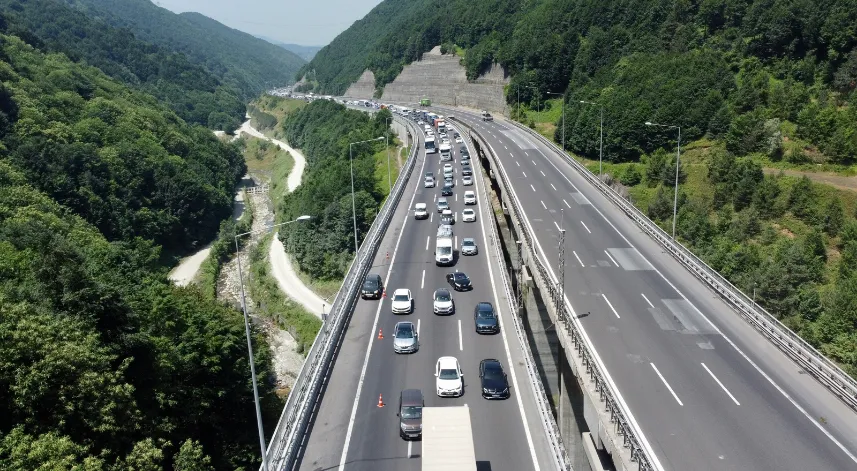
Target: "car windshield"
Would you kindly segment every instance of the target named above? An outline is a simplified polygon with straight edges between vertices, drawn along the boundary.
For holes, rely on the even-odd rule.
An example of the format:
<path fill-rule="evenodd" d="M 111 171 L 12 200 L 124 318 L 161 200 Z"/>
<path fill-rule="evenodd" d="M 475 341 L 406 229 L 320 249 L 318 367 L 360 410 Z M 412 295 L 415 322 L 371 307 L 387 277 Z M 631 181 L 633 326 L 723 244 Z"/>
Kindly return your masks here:
<path fill-rule="evenodd" d="M 408 295 L 406 294 L 398 294 L 394 296 L 394 301 L 408 301 L 409 299 Z"/>
<path fill-rule="evenodd" d="M 436 295 L 435 299 L 438 301 L 445 302 L 450 301 L 451 297 L 448 291 L 440 291 L 436 293 Z"/>
<path fill-rule="evenodd" d="M 441 369 L 440 372 L 439 377 L 440 379 L 449 380 L 453 380 L 458 379 L 458 374 L 456 370 L 454 369 Z"/>
<path fill-rule="evenodd" d="M 464 246 L 475 246 L 475 242 L 470 240 L 464 240 L 462 244 Z"/>
<path fill-rule="evenodd" d="M 439 254 L 442 255 L 447 255 L 451 254 L 451 247 L 440 247 L 438 251 Z"/>
<path fill-rule="evenodd" d="M 494 315 L 493 311 L 489 308 L 480 307 L 478 311 L 477 312 L 477 317 L 481 319 L 493 319 Z"/>
<path fill-rule="evenodd" d="M 414 336 L 413 328 L 409 325 L 404 325 L 399 327 L 396 333 L 396 338 L 409 339 L 413 338 Z"/>
<path fill-rule="evenodd" d="M 469 282 L 469 278 L 466 275 L 462 274 L 457 274 L 455 278 L 455 281 L 464 284 Z"/>
<path fill-rule="evenodd" d="M 487 380 L 503 380 L 503 375 L 499 367 L 491 366 L 486 368 L 484 371 L 484 378 Z"/>
<path fill-rule="evenodd" d="M 420 419 L 422 416 L 422 408 L 417 406 L 407 406 L 402 408 L 401 414 L 401 418 L 406 419 Z"/>
<path fill-rule="evenodd" d="M 364 288 L 369 289 L 373 289 L 377 288 L 377 284 L 376 280 L 366 280 L 364 284 Z"/>

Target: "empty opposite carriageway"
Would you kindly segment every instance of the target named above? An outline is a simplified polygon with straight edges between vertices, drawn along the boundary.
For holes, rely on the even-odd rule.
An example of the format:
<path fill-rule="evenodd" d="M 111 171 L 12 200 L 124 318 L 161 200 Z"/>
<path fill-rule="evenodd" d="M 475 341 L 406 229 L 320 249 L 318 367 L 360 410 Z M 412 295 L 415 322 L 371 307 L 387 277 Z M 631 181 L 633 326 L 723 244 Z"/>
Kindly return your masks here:
<path fill-rule="evenodd" d="M 622 398 L 643 432 L 642 439 L 656 457 L 656 466 L 671 470 L 764 470 L 857 469 L 857 418 L 855 414 L 766 340 L 636 226 L 558 154 L 525 131 L 501 119 L 483 123 L 477 113 L 459 109 L 435 108 L 476 129 L 488 144 L 509 181 L 537 243 L 537 250 L 555 274 L 559 274 L 557 243 L 560 224 L 566 231 L 565 298 L 607 369 Z"/>

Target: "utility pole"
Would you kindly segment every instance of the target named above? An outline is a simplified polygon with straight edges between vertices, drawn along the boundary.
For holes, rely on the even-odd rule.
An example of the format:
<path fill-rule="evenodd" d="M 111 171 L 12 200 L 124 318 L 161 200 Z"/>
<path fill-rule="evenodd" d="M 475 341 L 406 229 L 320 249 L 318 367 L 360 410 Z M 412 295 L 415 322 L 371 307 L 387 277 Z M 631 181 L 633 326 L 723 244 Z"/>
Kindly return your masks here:
<path fill-rule="evenodd" d="M 558 250 L 560 274 L 560 279 L 556 305 L 557 313 L 557 317 L 559 321 L 565 322 L 566 318 L 564 298 L 565 272 L 565 252 L 564 241 L 565 237 L 564 220 L 564 210 L 561 208 L 561 221 L 559 235 Z"/>

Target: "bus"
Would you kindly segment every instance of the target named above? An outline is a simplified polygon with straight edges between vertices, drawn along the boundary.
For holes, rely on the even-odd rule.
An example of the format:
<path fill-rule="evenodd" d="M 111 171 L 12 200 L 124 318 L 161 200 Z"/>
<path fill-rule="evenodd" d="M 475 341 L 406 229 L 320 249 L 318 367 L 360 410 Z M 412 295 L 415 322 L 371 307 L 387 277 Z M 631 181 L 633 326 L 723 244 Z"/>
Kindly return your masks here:
<path fill-rule="evenodd" d="M 425 148 L 426 154 L 433 154 L 437 153 L 437 149 L 434 136 L 427 136 L 425 139 Z"/>

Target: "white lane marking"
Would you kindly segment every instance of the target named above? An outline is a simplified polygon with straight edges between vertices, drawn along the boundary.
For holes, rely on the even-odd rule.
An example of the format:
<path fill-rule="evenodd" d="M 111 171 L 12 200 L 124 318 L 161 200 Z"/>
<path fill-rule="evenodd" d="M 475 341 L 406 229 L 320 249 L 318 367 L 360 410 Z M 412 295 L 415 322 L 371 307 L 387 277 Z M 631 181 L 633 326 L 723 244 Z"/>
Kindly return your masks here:
<path fill-rule="evenodd" d="M 417 322 L 417 335 L 419 335 L 420 329 L 420 319 L 418 319 Z"/>
<path fill-rule="evenodd" d="M 454 238 L 454 248 L 457 248 L 458 247 L 457 240 L 457 235 L 455 235 Z"/>
<path fill-rule="evenodd" d="M 362 391 L 371 351 L 375 337 L 374 332 L 377 332 L 380 314 L 383 304 L 383 299 L 378 303 L 371 333 L 367 347 L 351 411 L 339 466 L 339 471 L 344 471 L 347 459 L 347 454 L 355 422 L 360 395 Z M 387 287 L 402 236 L 405 232 L 405 227 L 410 218 L 406 217 L 396 241 L 387 274 L 383 285 Z M 413 203 L 417 193 L 415 191 L 407 208 L 413 207 Z M 420 174 L 424 174 L 425 163 L 424 159 L 421 167 Z"/>
<path fill-rule="evenodd" d="M 602 296 L 612 311 L 616 316 L 617 318 L 621 319 L 621 318 L 618 313 L 612 305 L 606 295 L 602 293 Z"/>
<path fill-rule="evenodd" d="M 654 306 L 645 295 L 644 293 L 641 293 L 641 295 L 644 299 L 649 305 L 652 308 L 654 308 Z"/>
<path fill-rule="evenodd" d="M 430 222 L 433 222 L 433 216 L 434 212 L 430 213 Z"/>
<path fill-rule="evenodd" d="M 463 343 L 462 326 L 460 318 L 458 321 L 458 326 L 459 342 L 460 350 L 463 351 Z"/>
<path fill-rule="evenodd" d="M 557 191 L 556 187 L 551 183 L 551 185 L 550 183 L 551 187 L 555 190 L 553 191 Z"/>
<path fill-rule="evenodd" d="M 429 248 L 430 240 L 430 236 L 427 236 L 426 247 L 426 252 Z"/>
<path fill-rule="evenodd" d="M 505 144 L 504 147 L 507 151 L 508 149 L 508 148 Z"/>
<path fill-rule="evenodd" d="M 434 194 L 433 197 L 433 201 L 435 201 L 436 203 L 437 198 L 437 194 Z"/>
<path fill-rule="evenodd" d="M 669 384 L 654 364 L 655 363 L 650 363 L 650 364 L 658 376 L 662 381 L 669 391 L 673 396 L 680 406 L 684 406 L 682 402 L 678 397 Z"/>
<path fill-rule="evenodd" d="M 545 210 L 547 209 L 545 204 L 544 202 L 540 200 L 540 201 L 542 205 Z"/>
<path fill-rule="evenodd" d="M 607 250 L 604 250 L 605 253 L 616 266 L 619 267 L 619 265 Z"/>
<path fill-rule="evenodd" d="M 413 442 L 412 441 L 408 441 L 408 446 L 407 455 L 409 459 L 412 457 L 412 446 Z"/>
<path fill-rule="evenodd" d="M 536 191 L 533 185 L 532 184 L 530 185 L 533 191 L 535 192 Z"/>
<path fill-rule="evenodd" d="M 568 207 L 566 208 L 570 208 L 571 207 L 567 201 L 563 199 L 564 204 Z"/>
<path fill-rule="evenodd" d="M 456 192 L 455 196 L 455 200 L 457 203 L 457 196 L 458 196 Z"/>
<path fill-rule="evenodd" d="M 535 161 L 531 159 L 532 162 L 535 167 L 536 163 Z"/>
<path fill-rule="evenodd" d="M 583 226 L 587 231 L 590 235 L 591 233 L 591 232 L 584 222 L 582 221 L 580 221 Z"/>
<path fill-rule="evenodd" d="M 541 471 L 539 463 L 537 458 L 531 433 L 527 418 L 525 413 L 521 394 L 515 394 L 516 399 L 523 426 L 524 431 L 534 467 L 534 471 Z M 516 391 L 521 391 L 517 379 L 517 375 L 515 371 L 507 336 L 506 331 L 501 322 L 501 334 L 506 354 L 507 363 L 512 380 L 513 386 Z M 501 321 L 503 309 L 500 308 L 500 303 L 494 278 L 493 270 L 489 259 L 488 261 L 489 281 L 490 279 L 494 301 L 497 308 Z M 483 246 L 488 248 L 488 236 L 485 227 L 484 217 L 479 220 L 483 238 Z M 480 179 L 477 179 L 477 193 L 479 190 L 479 186 L 483 184 Z"/>
<path fill-rule="evenodd" d="M 523 177 L 526 178 L 526 173 L 522 171 Z"/>
<path fill-rule="evenodd" d="M 556 221 L 553 221 L 558 231 L 561 231 L 561 229 Z M 542 204 L 544 205 L 543 201 Z"/>
<path fill-rule="evenodd" d="M 519 166 L 520 166 L 520 164 L 516 159 L 515 163 Z"/>
<path fill-rule="evenodd" d="M 525 155 L 529 157 L 528 151 L 527 153 L 525 150 Z"/>
<path fill-rule="evenodd" d="M 572 315 L 572 322 L 574 322 L 581 333 L 586 343 L 592 347 L 592 351 L 596 362 L 604 373 L 608 386 L 615 392 L 616 398 L 624 411 L 627 411 L 629 421 L 634 429 L 639 432 L 639 438 L 643 447 L 652 460 L 654 469 L 659 471 L 664 469 L 646 436 L 628 405 L 593 344 L 577 315 L 566 293 L 564 300 Z M 550 264 L 547 264 L 547 268 L 551 276 L 553 281 L 559 280 Z M 525 214 L 524 221 L 531 234 L 535 234 L 529 220 Z M 539 253 L 545 254 L 537 236 L 534 240 Z M 536 462 L 532 444 L 530 441 L 531 452 L 533 455 L 533 461 Z M 559 168 L 549 159 L 548 160 L 559 173 Z M 517 194 L 513 187 L 509 189 L 516 198 Z M 487 143 L 490 150 L 497 155 L 490 143 Z M 529 429 L 525 427 L 528 438 L 530 438 Z M 563 174 L 563 177 L 570 183 L 568 177 Z M 504 330 L 501 329 L 501 333 L 505 336 Z M 514 369 L 512 369 L 514 381 Z M 522 416 L 523 418 L 523 409 L 521 409 Z M 510 355 L 508 360 L 512 361 Z M 524 421 L 526 425 L 526 419 L 524 416 Z M 567 206 L 569 204 L 563 200 Z M 502 161 L 499 165 L 502 167 Z"/>
<path fill-rule="evenodd" d="M 574 256 L 575 256 L 579 263 L 580 263 L 581 267 L 585 267 L 584 263 L 582 261 L 576 252 L 577 251 L 573 251 Z"/>
<path fill-rule="evenodd" d="M 424 289 L 425 271 L 425 268 L 422 272 L 421 283 L 421 289 Z"/>
<path fill-rule="evenodd" d="M 546 177 L 545 173 L 544 172 L 540 170 L 540 173 L 544 176 L 542 177 Z"/>
<path fill-rule="evenodd" d="M 736 405 L 740 406 L 740 404 L 731 393 L 725 386 L 704 363 L 701 363 L 702 366 L 711 376 L 726 393 L 732 400 Z"/>

